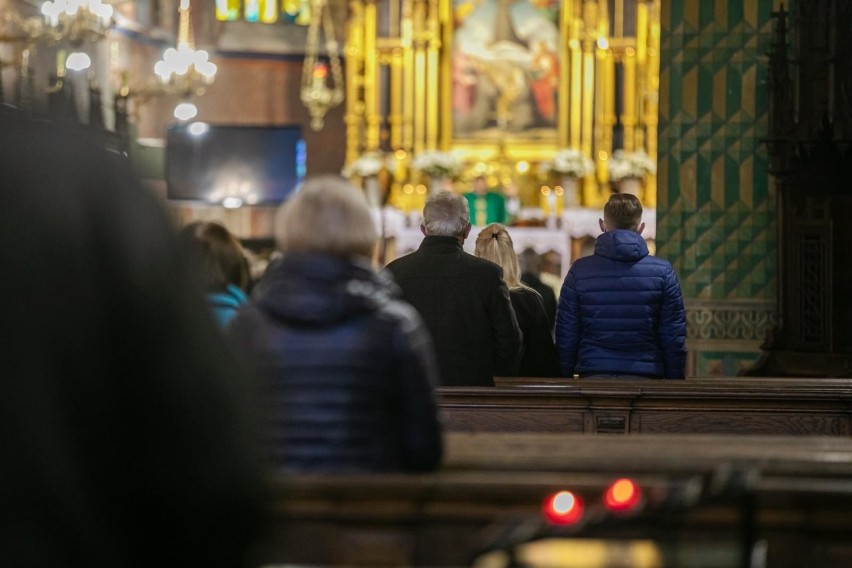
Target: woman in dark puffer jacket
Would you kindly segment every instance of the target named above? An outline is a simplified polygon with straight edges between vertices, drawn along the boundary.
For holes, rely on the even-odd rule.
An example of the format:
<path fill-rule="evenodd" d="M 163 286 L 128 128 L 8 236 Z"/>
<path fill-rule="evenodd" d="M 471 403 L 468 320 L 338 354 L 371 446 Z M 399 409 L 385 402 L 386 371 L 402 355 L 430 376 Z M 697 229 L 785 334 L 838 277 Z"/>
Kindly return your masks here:
<path fill-rule="evenodd" d="M 267 388 L 269 451 L 277 471 L 355 471 L 426 470 L 438 467 L 442 453 L 442 438 L 434 391 L 438 378 L 431 339 L 414 308 L 400 300 L 397 287 L 388 277 L 375 273 L 368 262 L 377 237 L 366 202 L 359 190 L 338 176 L 321 176 L 307 181 L 299 192 L 279 210 L 276 220 L 276 239 L 283 256 L 271 265 L 255 289 L 252 302 L 233 321 L 230 331 Z"/>

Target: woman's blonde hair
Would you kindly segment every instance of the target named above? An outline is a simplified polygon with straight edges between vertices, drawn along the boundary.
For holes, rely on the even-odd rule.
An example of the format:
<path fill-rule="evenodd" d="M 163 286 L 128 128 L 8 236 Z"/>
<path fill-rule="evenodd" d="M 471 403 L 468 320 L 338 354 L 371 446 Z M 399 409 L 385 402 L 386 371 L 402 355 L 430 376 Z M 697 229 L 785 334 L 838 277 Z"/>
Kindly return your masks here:
<path fill-rule="evenodd" d="M 520 267 L 511 237 L 503 224 L 494 223 L 487 226 L 478 234 L 475 245 L 475 255 L 500 265 L 503 269 L 503 278 L 509 288 L 527 287 L 520 280 Z"/>
<path fill-rule="evenodd" d="M 275 235 L 278 248 L 283 252 L 319 252 L 343 258 L 355 256 L 371 257 L 378 237 L 368 206 L 362 192 L 342 177 L 333 175 L 322 175 L 307 179 L 298 192 L 281 206 L 275 216 Z"/>

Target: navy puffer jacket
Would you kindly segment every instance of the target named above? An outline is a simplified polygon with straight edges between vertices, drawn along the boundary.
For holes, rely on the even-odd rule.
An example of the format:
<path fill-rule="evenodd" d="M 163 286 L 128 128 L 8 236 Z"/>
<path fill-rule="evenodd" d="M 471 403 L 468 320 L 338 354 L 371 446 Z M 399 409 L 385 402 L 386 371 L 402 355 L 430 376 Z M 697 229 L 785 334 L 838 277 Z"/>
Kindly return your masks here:
<path fill-rule="evenodd" d="M 669 262 L 650 255 L 646 243 L 639 233 L 625 229 L 602 233 L 596 240 L 594 255 L 576 260 L 567 275 L 560 294 L 557 314 L 556 341 L 563 373 L 567 376 L 575 374 L 623 374 L 680 379 L 685 377 L 685 314 L 682 296 L 676 275 Z"/>
<path fill-rule="evenodd" d="M 267 387 L 269 447 L 275 468 L 280 471 L 347 471 L 426 470 L 438 466 L 442 452 L 442 441 L 434 390 L 438 377 L 431 339 L 416 310 L 399 299 L 398 287 L 385 275 L 376 274 L 368 265 L 315 254 L 289 254 L 270 266 L 255 290 L 253 301 L 231 322 L 230 331 Z"/>

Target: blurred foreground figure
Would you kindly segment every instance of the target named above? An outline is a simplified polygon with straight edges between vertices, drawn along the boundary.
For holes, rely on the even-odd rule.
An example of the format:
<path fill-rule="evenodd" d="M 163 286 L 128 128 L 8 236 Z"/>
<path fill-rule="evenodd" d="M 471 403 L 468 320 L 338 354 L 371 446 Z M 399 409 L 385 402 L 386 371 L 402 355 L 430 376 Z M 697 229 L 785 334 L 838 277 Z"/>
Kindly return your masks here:
<path fill-rule="evenodd" d="M 442 452 L 442 439 L 434 391 L 438 375 L 431 339 L 416 310 L 399 299 L 399 290 L 387 276 L 375 273 L 368 262 L 378 238 L 364 197 L 356 188 L 338 176 L 322 176 L 307 180 L 300 191 L 279 209 L 276 220 L 276 239 L 283 256 L 271 265 L 255 289 L 253 300 L 232 322 L 229 331 L 237 339 L 264 382 L 269 403 L 269 452 L 278 471 L 347 471 L 426 470 L 438 466 Z"/>
<path fill-rule="evenodd" d="M 131 178 L 120 158 L 93 146 L 82 131 L 66 131 L 0 111 L 0 292 L 6 300 L 0 323 L 0 566 L 78 567 L 239 566 L 259 526 L 262 486 L 247 382 L 231 357 L 197 289 L 191 286 L 176 252 L 177 242 L 166 218 L 152 197 Z"/>

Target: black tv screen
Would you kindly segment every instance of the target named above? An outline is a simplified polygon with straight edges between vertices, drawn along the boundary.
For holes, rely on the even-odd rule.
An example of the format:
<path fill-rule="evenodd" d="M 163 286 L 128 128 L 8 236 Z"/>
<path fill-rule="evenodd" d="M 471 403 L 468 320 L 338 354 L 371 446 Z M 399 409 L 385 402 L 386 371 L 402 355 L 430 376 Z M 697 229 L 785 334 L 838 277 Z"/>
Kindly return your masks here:
<path fill-rule="evenodd" d="M 300 126 L 251 126 L 217 125 L 199 122 L 169 125 L 167 134 L 166 165 L 167 199 L 193 201 L 232 207 L 244 205 L 268 205 L 280 203 L 292 193 L 303 179 L 305 172 L 305 149 Z"/>

